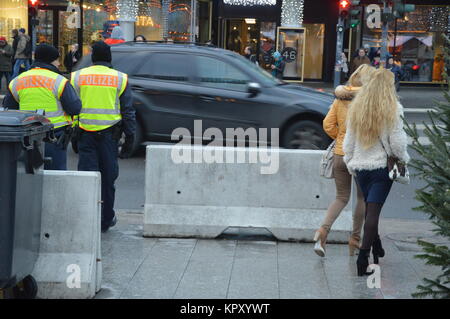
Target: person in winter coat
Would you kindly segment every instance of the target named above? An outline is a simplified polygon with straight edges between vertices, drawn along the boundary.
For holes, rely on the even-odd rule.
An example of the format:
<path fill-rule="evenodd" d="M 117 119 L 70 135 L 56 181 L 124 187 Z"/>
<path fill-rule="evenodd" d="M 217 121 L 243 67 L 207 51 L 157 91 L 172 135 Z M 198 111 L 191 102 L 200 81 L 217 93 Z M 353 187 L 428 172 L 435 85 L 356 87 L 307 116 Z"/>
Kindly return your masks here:
<path fill-rule="evenodd" d="M 323 122 L 324 131 L 337 142 L 334 149 L 333 171 L 336 188 L 336 198 L 331 204 L 328 209 L 324 220 L 321 226 L 315 234 L 314 241 L 315 241 L 314 250 L 321 257 L 325 257 L 325 247 L 327 236 L 334 222 L 348 203 L 350 198 L 351 190 L 352 178 L 343 160 L 344 152 L 342 147 L 346 129 L 347 114 L 349 105 L 365 82 L 369 80 L 371 75 L 375 69 L 367 64 L 362 64 L 351 76 L 347 84 L 338 86 L 335 91 L 335 99 L 328 113 Z M 355 250 L 360 246 L 361 231 L 364 220 L 364 216 L 365 206 L 362 192 L 357 186 L 357 201 L 353 218 L 353 230 L 348 242 L 350 255 L 354 255 Z"/>
<path fill-rule="evenodd" d="M 285 62 L 283 59 L 282 55 L 277 51 L 273 53 L 274 63 L 271 65 L 272 73 L 273 76 L 281 80 L 283 77 L 283 75 L 285 67 Z"/>
<path fill-rule="evenodd" d="M 31 56 L 27 51 L 26 53 L 27 48 L 27 44 L 31 41 L 29 36 L 25 33 L 25 29 L 21 28 L 18 33 L 18 39 L 17 50 L 16 50 L 14 58 L 15 58 L 15 62 L 13 68 L 13 74 L 11 78 L 16 78 L 19 73 L 22 64 L 25 70 L 26 71 L 30 69 L 30 61 Z"/>
<path fill-rule="evenodd" d="M 12 40 L 13 55 L 11 59 L 12 61 L 12 65 L 14 65 L 15 61 L 15 54 L 17 50 L 17 47 L 19 39 L 18 30 L 16 29 L 14 29 L 10 32 L 12 32 L 12 36 L 13 42 Z"/>
<path fill-rule="evenodd" d="M 356 57 L 352 60 L 350 74 L 352 74 L 355 70 L 359 68 L 359 66 L 363 64 L 367 64 L 370 65 L 371 63 L 370 59 L 367 57 L 366 52 L 364 48 L 360 48 L 358 52 L 358 56 Z"/>
<path fill-rule="evenodd" d="M 363 193 L 366 204 L 366 213 L 363 238 L 357 261 L 357 276 L 370 275 L 367 271 L 369 254 L 372 248 L 374 263 L 378 263 L 378 258 L 385 255 L 379 235 L 378 226 L 380 214 L 384 203 L 388 196 L 393 182 L 389 177 L 387 165 L 387 155 L 394 156 L 407 164 L 410 158 L 407 152 L 407 137 L 403 127 L 403 106 L 398 102 L 394 84 L 394 74 L 385 68 L 381 68 L 374 71 L 369 82 L 363 86 L 351 104 L 348 115 L 347 130 L 344 140 L 344 160 L 350 173 L 355 176 Z"/>
<path fill-rule="evenodd" d="M 81 56 L 81 54 L 78 49 L 78 43 L 77 45 L 76 43 L 71 46 L 71 50 L 67 53 L 64 59 L 64 64 L 66 68 L 68 73 L 71 73 L 76 64 L 80 60 Z"/>
<path fill-rule="evenodd" d="M 12 68 L 12 63 L 11 58 L 13 55 L 13 51 L 12 47 L 8 44 L 5 37 L 0 37 L 0 90 L 2 86 L 2 81 L 3 77 L 5 77 L 6 83 L 6 87 L 8 86 L 10 79 Z"/>
<path fill-rule="evenodd" d="M 254 64 L 258 65 L 257 57 L 256 54 L 255 55 L 251 46 L 247 46 L 244 51 L 244 57 Z"/>
<path fill-rule="evenodd" d="M 125 38 L 122 30 L 120 26 L 117 26 L 112 30 L 111 37 L 105 40 L 104 42 L 109 45 L 112 45 L 121 43 L 125 42 Z"/>
<path fill-rule="evenodd" d="M 395 86 L 397 93 L 400 89 L 400 79 L 402 78 L 403 72 L 400 67 L 396 64 L 395 65 L 394 60 L 392 56 L 389 56 L 388 58 L 388 62 L 386 66 L 386 70 L 387 69 L 394 73 L 395 79 Z"/>

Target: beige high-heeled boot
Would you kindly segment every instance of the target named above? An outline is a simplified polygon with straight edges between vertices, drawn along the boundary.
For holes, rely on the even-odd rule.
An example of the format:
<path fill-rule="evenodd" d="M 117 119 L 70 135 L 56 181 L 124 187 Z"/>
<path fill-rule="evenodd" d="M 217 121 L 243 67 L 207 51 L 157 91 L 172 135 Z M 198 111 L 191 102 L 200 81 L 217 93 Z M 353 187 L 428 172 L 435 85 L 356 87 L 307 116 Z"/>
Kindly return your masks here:
<path fill-rule="evenodd" d="M 349 248 L 349 254 L 350 256 L 354 256 L 355 255 L 355 251 L 358 252 L 359 252 L 360 246 L 360 238 L 353 235 L 351 236 L 350 236 L 348 244 Z"/>
<path fill-rule="evenodd" d="M 313 241 L 314 240 L 315 243 L 314 248 L 315 253 L 320 256 L 323 257 L 325 256 L 325 248 L 328 232 L 325 228 L 321 227 L 316 231 Z"/>

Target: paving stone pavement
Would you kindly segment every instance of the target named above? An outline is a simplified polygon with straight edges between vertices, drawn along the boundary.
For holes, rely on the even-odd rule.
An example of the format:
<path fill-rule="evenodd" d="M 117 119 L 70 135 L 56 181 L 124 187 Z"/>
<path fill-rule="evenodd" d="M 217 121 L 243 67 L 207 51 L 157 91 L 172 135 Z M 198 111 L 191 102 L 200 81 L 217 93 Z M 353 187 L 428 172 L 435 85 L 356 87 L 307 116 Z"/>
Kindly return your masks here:
<path fill-rule="evenodd" d="M 120 212 L 118 225 L 102 236 L 103 281 L 102 288 L 95 298 L 202 299 L 278 299 L 320 298 L 410 298 L 423 277 L 435 278 L 439 271 L 436 267 L 425 265 L 423 261 L 413 258 L 421 249 L 413 242 L 418 237 L 433 238 L 434 242 L 439 242 L 430 230 L 434 227 L 427 221 L 399 220 L 385 219 L 381 221 L 380 230 L 387 257 L 380 259 L 381 279 L 381 288 L 368 288 L 367 277 L 357 277 L 356 272 L 356 256 L 349 257 L 347 245 L 327 245 L 327 256 L 321 259 L 313 252 L 311 243 L 280 242 L 270 237 L 266 232 L 256 229 L 231 229 L 219 239 L 142 238 L 142 224 L 143 214 Z"/>

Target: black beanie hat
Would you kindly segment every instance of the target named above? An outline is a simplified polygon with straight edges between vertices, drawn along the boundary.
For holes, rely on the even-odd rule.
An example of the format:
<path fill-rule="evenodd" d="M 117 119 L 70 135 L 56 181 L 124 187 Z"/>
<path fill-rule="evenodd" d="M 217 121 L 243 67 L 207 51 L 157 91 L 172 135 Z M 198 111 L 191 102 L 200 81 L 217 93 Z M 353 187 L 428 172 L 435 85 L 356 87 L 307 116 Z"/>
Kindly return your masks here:
<path fill-rule="evenodd" d="M 58 59 L 60 55 L 59 56 L 59 51 L 54 47 L 48 44 L 42 43 L 37 46 L 35 50 L 35 60 L 38 62 L 43 62 L 49 64 Z"/>
<path fill-rule="evenodd" d="M 91 56 L 92 62 L 108 62 L 110 63 L 112 61 L 111 50 L 109 45 L 102 41 L 97 41 L 99 42 L 95 42 L 92 46 L 92 54 Z"/>

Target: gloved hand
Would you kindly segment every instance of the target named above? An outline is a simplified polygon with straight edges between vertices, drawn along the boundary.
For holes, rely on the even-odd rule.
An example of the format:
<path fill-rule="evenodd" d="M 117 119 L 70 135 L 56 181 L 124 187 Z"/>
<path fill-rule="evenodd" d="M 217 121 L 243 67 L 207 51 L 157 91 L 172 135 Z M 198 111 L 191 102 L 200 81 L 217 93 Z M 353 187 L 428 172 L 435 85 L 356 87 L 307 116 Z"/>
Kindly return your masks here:
<path fill-rule="evenodd" d="M 131 157 L 132 150 L 134 142 L 134 135 L 130 135 L 125 137 L 125 141 L 123 145 L 122 146 L 121 151 L 119 155 L 120 158 L 125 159 Z"/>

